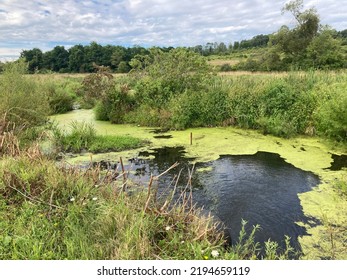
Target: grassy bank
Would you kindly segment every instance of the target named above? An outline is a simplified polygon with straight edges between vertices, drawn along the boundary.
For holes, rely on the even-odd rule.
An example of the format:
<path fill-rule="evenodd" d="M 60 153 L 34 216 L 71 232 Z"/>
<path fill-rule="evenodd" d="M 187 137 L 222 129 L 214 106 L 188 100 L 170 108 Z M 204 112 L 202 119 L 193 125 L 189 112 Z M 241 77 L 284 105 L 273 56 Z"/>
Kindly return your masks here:
<path fill-rule="evenodd" d="M 190 206 L 189 191 L 182 196 L 187 197 L 173 207 L 163 200 L 156 199 L 154 194 L 146 189 L 122 191 L 122 183 L 112 180 L 112 174 L 102 175 L 98 169 L 83 171 L 73 168 L 57 167 L 55 163 L 40 156 L 30 158 L 23 155 L 16 158 L 3 157 L 0 167 L 0 215 L 2 216 L 0 234 L 0 259 L 213 259 L 217 258 L 228 259 L 251 259 L 259 257 L 260 245 L 254 242 L 253 238 L 256 230 L 248 236 L 244 230 L 240 234 L 240 238 L 232 247 L 226 248 L 224 239 L 211 218 L 201 215 L 198 210 Z M 269 242 L 265 244 L 266 251 L 264 258 L 274 259 L 287 257 L 291 250 L 278 254 L 276 243 Z"/>
<path fill-rule="evenodd" d="M 66 131 L 57 126 L 53 127 L 53 144 L 57 151 L 79 153 L 83 151 L 95 153 L 109 152 L 113 152 L 137 148 L 147 143 L 143 140 L 134 137 L 128 136 L 100 135 L 98 135 L 92 123 L 72 121 L 69 125 L 70 130 Z"/>

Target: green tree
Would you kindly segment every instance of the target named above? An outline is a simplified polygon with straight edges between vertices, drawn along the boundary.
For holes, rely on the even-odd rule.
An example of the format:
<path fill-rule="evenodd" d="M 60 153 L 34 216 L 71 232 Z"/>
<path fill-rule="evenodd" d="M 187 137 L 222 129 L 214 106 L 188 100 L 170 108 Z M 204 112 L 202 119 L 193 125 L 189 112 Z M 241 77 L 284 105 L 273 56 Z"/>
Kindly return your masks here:
<path fill-rule="evenodd" d="M 164 52 L 157 48 L 152 48 L 149 55 L 142 56 L 138 56 L 131 60 L 130 65 L 134 68 L 133 72 L 141 75 L 142 76 L 146 76 L 154 80 L 162 82 L 165 87 L 168 87 L 171 92 L 180 93 L 189 88 L 196 89 L 200 87 L 205 79 L 211 76 L 211 68 L 208 64 L 205 58 L 196 53 L 183 48 L 177 48 L 168 52 Z"/>
<path fill-rule="evenodd" d="M 334 33 L 333 30 L 327 28 L 321 31 L 319 35 L 314 38 L 310 44 L 307 49 L 307 63 L 313 67 L 322 69 L 327 68 L 338 68 L 345 67 L 343 63 L 344 59 L 342 53 L 342 43 L 341 39 L 336 39 L 333 37 Z"/>
<path fill-rule="evenodd" d="M 69 54 L 67 50 L 66 50 L 64 46 L 57 46 L 52 50 L 45 53 L 44 52 L 43 59 L 45 68 L 46 68 L 55 72 L 66 72 L 68 71 L 69 61 Z"/>
<path fill-rule="evenodd" d="M 25 59 L 25 60 L 28 64 L 28 71 L 31 73 L 33 73 L 38 70 L 42 68 L 43 64 L 43 54 L 41 50 L 37 48 L 35 48 L 31 50 L 23 50 L 20 55 L 20 57 Z"/>
<path fill-rule="evenodd" d="M 126 48 L 120 46 L 116 46 L 113 51 L 111 57 L 111 63 L 114 68 L 118 69 L 120 62 L 125 60 L 126 52 Z"/>
<path fill-rule="evenodd" d="M 314 8 L 312 8 L 302 11 L 303 7 L 303 0 L 294 0 L 286 4 L 282 10 L 282 12 L 289 12 L 293 15 L 297 22 L 297 25 L 292 29 L 290 29 L 286 26 L 282 26 L 280 30 L 273 36 L 270 44 L 276 46 L 277 51 L 284 54 L 284 60 L 286 64 L 292 64 L 302 66 L 300 62 L 302 61 L 306 54 L 307 47 L 309 46 L 315 36 L 317 35 L 319 27 L 319 16 Z"/>
<path fill-rule="evenodd" d="M 89 72 L 93 72 L 95 69 L 93 65 L 93 63 L 97 64 L 98 65 L 102 65 L 102 51 L 103 53 L 102 46 L 101 46 L 94 41 L 90 43 L 90 45 L 85 47 L 85 53 L 86 67 L 86 71 Z"/>
<path fill-rule="evenodd" d="M 79 44 L 80 45 L 76 45 L 69 49 L 69 68 L 71 72 L 86 72 L 84 71 L 85 57 L 84 48 L 83 46 Z"/>
<path fill-rule="evenodd" d="M 117 72 L 122 73 L 128 73 L 130 71 L 130 67 L 126 61 L 122 61 L 118 64 L 117 71 Z"/>

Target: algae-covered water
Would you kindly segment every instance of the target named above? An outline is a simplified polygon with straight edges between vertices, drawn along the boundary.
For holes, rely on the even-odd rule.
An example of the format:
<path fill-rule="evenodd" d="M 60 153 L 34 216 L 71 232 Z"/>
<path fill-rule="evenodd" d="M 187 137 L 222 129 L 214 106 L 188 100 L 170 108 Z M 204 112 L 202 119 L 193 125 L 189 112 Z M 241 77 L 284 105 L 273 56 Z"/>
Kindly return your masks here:
<path fill-rule="evenodd" d="M 281 242 L 286 234 L 292 238 L 292 245 L 302 248 L 305 257 L 310 259 L 323 258 L 334 250 L 334 257 L 347 259 L 346 232 L 339 232 L 334 241 L 335 248 L 331 248 L 330 234 L 327 223 L 343 229 L 347 221 L 347 204 L 345 200 L 340 199 L 331 186 L 336 179 L 346 176 L 345 161 L 346 150 L 336 148 L 332 152 L 332 147 L 321 138 L 307 138 L 283 139 L 261 134 L 255 131 L 228 127 L 218 128 L 199 128 L 182 131 L 164 131 L 132 125 L 116 125 L 106 122 L 94 121 L 92 110 L 77 110 L 67 114 L 51 117 L 61 126 L 68 128 L 68 124 L 73 120 L 92 122 L 98 133 L 108 135 L 129 135 L 147 140 L 152 143 L 142 148 L 123 152 L 92 155 L 94 161 L 109 161 L 115 163 L 122 157 L 127 168 L 131 169 L 132 178 L 146 185 L 150 174 L 158 174 L 164 171 L 173 163 L 177 161 L 181 163 L 179 168 L 187 169 L 195 163 L 195 172 L 193 178 L 194 191 L 193 196 L 196 203 L 208 210 L 224 222 L 232 238 L 238 235 L 241 219 L 248 220 L 249 225 L 260 224 L 261 228 L 257 236 L 257 241 L 265 241 L 269 239 Z M 67 159 L 70 163 L 85 165 L 90 162 L 90 153 Z M 160 180 L 160 184 L 167 185 L 179 170 L 173 170 Z M 132 159 L 145 158 L 139 165 L 134 165 Z M 181 176 L 184 184 L 184 175 Z M 336 250 L 338 245 L 341 250 Z"/>

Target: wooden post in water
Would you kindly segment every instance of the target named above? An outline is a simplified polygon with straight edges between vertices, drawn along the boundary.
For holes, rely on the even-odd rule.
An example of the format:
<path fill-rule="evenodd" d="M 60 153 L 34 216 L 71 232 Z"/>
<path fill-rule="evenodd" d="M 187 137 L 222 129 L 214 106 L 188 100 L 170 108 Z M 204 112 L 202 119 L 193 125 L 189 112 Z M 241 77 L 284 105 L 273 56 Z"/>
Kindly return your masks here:
<path fill-rule="evenodd" d="M 190 145 L 192 145 L 193 136 L 192 135 L 192 131 L 190 134 Z"/>
<path fill-rule="evenodd" d="M 122 162 L 122 157 L 120 157 L 121 169 L 122 169 L 123 177 L 123 185 L 124 183 L 123 190 L 124 190 L 126 182 L 126 174 L 124 169 L 123 160 Z"/>

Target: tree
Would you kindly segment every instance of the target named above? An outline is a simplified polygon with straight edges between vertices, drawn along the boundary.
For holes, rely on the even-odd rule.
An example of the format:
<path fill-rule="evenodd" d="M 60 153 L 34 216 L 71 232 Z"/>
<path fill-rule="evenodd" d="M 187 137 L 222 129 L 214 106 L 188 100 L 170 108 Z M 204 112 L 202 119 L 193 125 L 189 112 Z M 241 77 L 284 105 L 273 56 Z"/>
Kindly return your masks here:
<path fill-rule="evenodd" d="M 28 64 L 28 69 L 29 73 L 33 73 L 37 70 L 41 69 L 43 65 L 43 54 L 41 50 L 37 48 L 35 48 L 31 50 L 23 50 L 20 55 L 20 57 L 25 59 L 25 60 Z"/>
<path fill-rule="evenodd" d="M 218 44 L 217 49 L 218 54 L 223 54 L 227 53 L 227 49 L 228 50 L 226 45 L 224 45 L 226 44 L 222 42 Z"/>
<path fill-rule="evenodd" d="M 278 32 L 272 36 L 269 44 L 275 47 L 278 54 L 283 57 L 283 62 L 288 65 L 294 65 L 304 67 L 306 66 L 302 64 L 306 55 L 307 48 L 318 33 L 320 20 L 316 10 L 312 8 L 302 11 L 303 7 L 303 0 L 294 0 L 286 4 L 282 10 L 282 13 L 289 12 L 293 15 L 297 22 L 297 25 L 292 29 L 286 26 L 282 26 Z"/>
<path fill-rule="evenodd" d="M 234 42 L 233 50 L 239 50 L 240 46 L 240 43 L 237 41 Z"/>
<path fill-rule="evenodd" d="M 84 47 L 81 45 L 76 45 L 69 49 L 69 68 L 71 72 L 85 72 L 84 70 L 85 58 Z"/>
<path fill-rule="evenodd" d="M 130 71 L 130 67 L 126 61 L 122 61 L 118 64 L 117 71 L 119 73 L 128 73 Z"/>
<path fill-rule="evenodd" d="M 55 72 L 67 72 L 69 64 L 69 54 L 67 50 L 66 50 L 64 46 L 57 46 L 52 50 L 47 52 L 43 55 L 44 67 Z"/>
<path fill-rule="evenodd" d="M 85 51 L 86 71 L 88 72 L 92 72 L 96 69 L 93 67 L 93 63 L 94 63 L 98 65 L 102 65 L 102 59 L 101 61 L 102 55 L 102 46 L 101 46 L 94 41 L 90 43 L 90 45 L 85 47 Z"/>
<path fill-rule="evenodd" d="M 117 46 L 115 47 L 114 48 L 111 57 L 111 62 L 112 66 L 113 66 L 117 69 L 118 69 L 120 62 L 124 60 L 125 58 L 126 52 L 126 48 L 125 48 L 121 46 Z"/>
<path fill-rule="evenodd" d="M 147 104 L 154 106 L 161 106 L 167 102 L 172 96 L 180 94 L 187 90 L 197 90 L 202 89 L 205 81 L 211 78 L 212 73 L 211 68 L 204 57 L 196 53 L 183 48 L 178 48 L 174 49 L 169 52 L 164 52 L 157 48 L 151 48 L 148 55 L 142 56 L 137 56 L 129 62 L 133 69 L 130 73 L 136 74 L 139 81 L 137 85 L 137 99 L 142 100 L 146 100 Z"/>
<path fill-rule="evenodd" d="M 307 63 L 312 65 L 312 67 L 317 68 L 339 68 L 344 67 L 343 62 L 344 61 L 342 53 L 342 40 L 334 38 L 334 31 L 328 28 L 323 29 L 319 35 L 314 38 L 310 44 L 307 49 L 307 56 L 308 60 Z"/>

